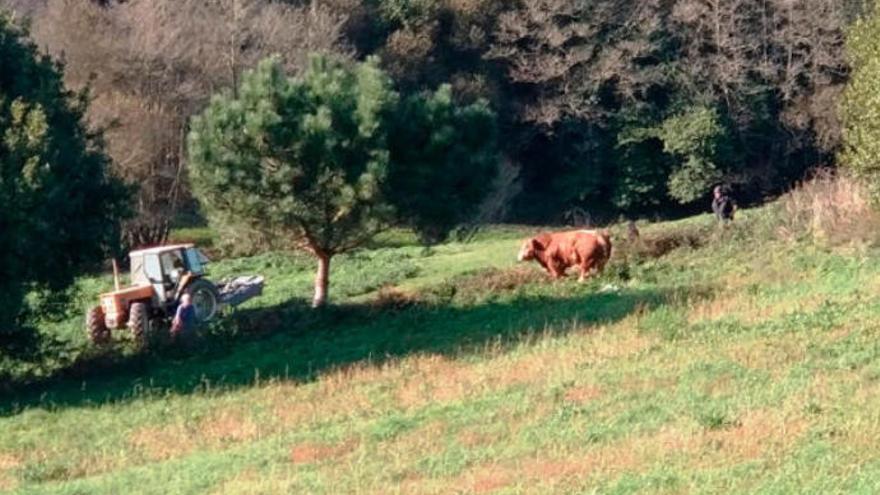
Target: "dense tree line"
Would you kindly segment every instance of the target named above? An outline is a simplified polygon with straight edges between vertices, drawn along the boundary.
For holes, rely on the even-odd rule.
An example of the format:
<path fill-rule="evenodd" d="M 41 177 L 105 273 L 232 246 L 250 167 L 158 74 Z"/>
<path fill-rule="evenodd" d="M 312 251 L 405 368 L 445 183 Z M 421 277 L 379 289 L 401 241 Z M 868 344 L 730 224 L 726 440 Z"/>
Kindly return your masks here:
<path fill-rule="evenodd" d="M 97 2 L 47 0 L 28 3 L 38 43 L 68 63 L 67 81 L 75 88 L 91 85 L 95 98 L 89 118 L 107 129 L 108 148 L 122 176 L 141 185 L 137 205 L 140 223 L 161 224 L 192 209 L 186 176 L 183 143 L 189 117 L 205 106 L 209 95 L 223 88 L 234 88 L 241 72 L 269 54 L 278 53 L 290 71 L 302 70 L 309 52 L 333 53 L 358 60 L 377 54 L 399 92 L 412 94 L 449 84 L 454 100 L 465 104 L 486 98 L 498 115 L 504 153 L 519 180 L 508 180 L 503 209 L 511 220 L 552 221 L 577 208 L 599 216 L 661 214 L 688 208 L 716 182 L 732 183 L 747 197 L 760 198 L 785 188 L 808 168 L 830 162 L 842 145 L 837 105 L 851 68 L 843 50 L 848 27 L 865 8 L 866 0 L 349 0 L 272 1 L 266 0 L 138 0 Z"/>

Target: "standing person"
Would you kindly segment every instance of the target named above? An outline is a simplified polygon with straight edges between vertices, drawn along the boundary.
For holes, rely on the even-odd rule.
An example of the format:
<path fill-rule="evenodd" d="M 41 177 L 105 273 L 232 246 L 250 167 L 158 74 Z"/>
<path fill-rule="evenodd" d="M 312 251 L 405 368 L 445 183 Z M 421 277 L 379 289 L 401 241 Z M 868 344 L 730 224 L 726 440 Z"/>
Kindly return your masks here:
<path fill-rule="evenodd" d="M 188 347 L 194 341 L 196 320 L 195 309 L 192 303 L 192 299 L 190 294 L 184 293 L 181 297 L 180 303 L 176 311 L 175 317 L 172 321 L 171 332 L 172 339 L 175 343 L 179 342 Z"/>
<path fill-rule="evenodd" d="M 629 220 L 627 224 L 627 235 L 629 243 L 637 243 L 640 238 L 640 233 L 634 220 Z"/>
<path fill-rule="evenodd" d="M 736 204 L 725 188 L 719 185 L 714 188 L 713 193 L 712 209 L 716 217 L 721 224 L 726 226 L 728 223 L 733 221 L 736 208 Z"/>

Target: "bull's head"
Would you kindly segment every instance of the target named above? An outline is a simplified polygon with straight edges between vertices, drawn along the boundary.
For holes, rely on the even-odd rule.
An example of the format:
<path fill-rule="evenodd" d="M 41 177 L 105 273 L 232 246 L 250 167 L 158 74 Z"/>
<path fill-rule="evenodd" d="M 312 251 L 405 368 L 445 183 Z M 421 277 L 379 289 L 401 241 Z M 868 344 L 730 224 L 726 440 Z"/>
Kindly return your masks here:
<path fill-rule="evenodd" d="M 543 247 L 540 243 L 536 238 L 532 238 L 524 241 L 522 245 L 517 258 L 519 262 L 527 261 L 535 259 L 537 252 L 543 248 Z"/>

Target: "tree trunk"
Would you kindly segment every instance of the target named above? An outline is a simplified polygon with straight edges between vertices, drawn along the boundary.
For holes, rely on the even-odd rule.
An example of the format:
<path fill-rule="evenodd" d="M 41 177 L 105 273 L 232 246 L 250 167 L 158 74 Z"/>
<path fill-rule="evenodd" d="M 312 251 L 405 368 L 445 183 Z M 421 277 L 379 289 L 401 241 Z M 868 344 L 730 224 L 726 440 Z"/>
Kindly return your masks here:
<path fill-rule="evenodd" d="M 325 306 L 327 301 L 329 277 L 330 256 L 325 254 L 317 254 L 318 262 L 318 268 L 315 281 L 315 289 L 312 307 L 315 308 L 319 308 Z"/>

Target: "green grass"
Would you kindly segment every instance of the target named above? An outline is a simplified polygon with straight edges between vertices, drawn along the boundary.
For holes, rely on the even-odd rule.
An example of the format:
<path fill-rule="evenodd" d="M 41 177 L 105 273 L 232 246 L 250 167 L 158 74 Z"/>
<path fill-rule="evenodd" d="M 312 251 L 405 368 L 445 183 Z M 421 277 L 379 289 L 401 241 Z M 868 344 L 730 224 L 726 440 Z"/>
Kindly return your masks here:
<path fill-rule="evenodd" d="M 124 339 L 104 352 L 87 348 L 74 318 L 41 326 L 43 332 L 56 338 L 55 348 L 76 356 L 19 369 L 14 376 L 44 377 L 0 403 L 0 488 L 26 493 L 876 493 L 880 487 L 880 306 L 880 252 L 831 251 L 805 243 L 786 244 L 766 236 L 773 216 L 763 210 L 746 212 L 734 230 L 714 232 L 707 217 L 645 227 L 645 237 L 668 246 L 647 257 L 621 244 L 606 274 L 587 283 L 545 281 L 537 266 L 516 267 L 513 260 L 526 228 L 490 229 L 469 243 L 449 243 L 426 252 L 403 233 L 391 233 L 367 250 L 334 260 L 331 295 L 338 305 L 319 314 L 306 310 L 314 266 L 309 258 L 278 253 L 214 263 L 211 276 L 258 272 L 268 278 L 266 294 L 210 330 L 200 348 L 187 353 L 169 347 L 138 354 Z M 107 277 L 80 282 L 81 305 L 108 283 Z"/>

